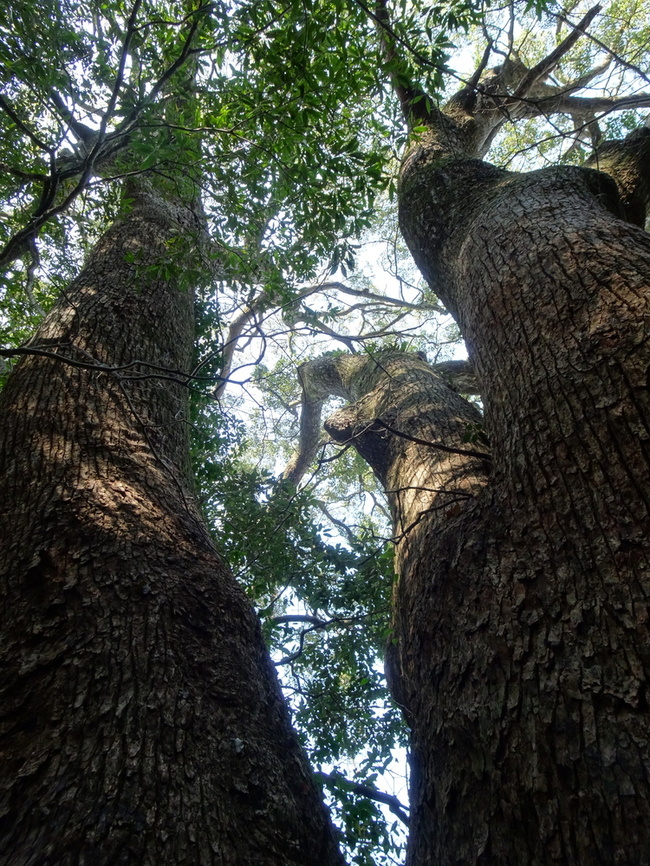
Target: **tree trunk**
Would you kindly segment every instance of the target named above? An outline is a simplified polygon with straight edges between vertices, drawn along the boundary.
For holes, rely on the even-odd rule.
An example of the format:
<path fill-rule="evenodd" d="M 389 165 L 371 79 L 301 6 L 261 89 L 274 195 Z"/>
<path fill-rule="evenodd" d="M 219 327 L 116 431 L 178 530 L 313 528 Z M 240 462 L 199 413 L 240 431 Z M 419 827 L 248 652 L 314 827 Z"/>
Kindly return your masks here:
<path fill-rule="evenodd" d="M 486 428 L 493 446 L 493 472 L 489 487 L 474 510 L 430 544 L 420 532 L 427 560 L 435 563 L 418 595 L 407 589 L 414 566 L 403 572 L 397 628 L 407 647 L 414 615 L 431 641 L 424 665 L 410 665 L 408 651 L 401 654 L 415 728 L 417 822 L 411 857 L 414 863 L 641 863 L 650 849 L 649 723 L 645 693 L 650 654 L 648 619 L 650 524 L 648 517 L 650 412 L 647 373 L 650 364 L 648 286 L 650 239 L 643 231 L 620 221 L 605 205 L 616 200 L 609 178 L 585 170 L 553 169 L 522 176 L 491 172 L 482 165 L 461 163 L 446 170 L 475 190 L 471 204 L 451 224 L 436 257 L 443 288 L 452 299 L 482 385 Z M 422 190 L 405 178 L 402 218 L 408 233 Z M 439 187 L 433 171 L 427 181 L 431 200 Z M 423 558 L 414 539 L 413 561 Z"/>
<path fill-rule="evenodd" d="M 650 849 L 649 726 L 646 684 L 649 667 L 648 614 L 650 534 L 650 405 L 648 399 L 650 237 L 616 217 L 616 190 L 609 177 L 586 169 L 556 168 L 525 175 L 505 173 L 474 160 L 453 160 L 419 169 L 406 165 L 402 181 L 401 220 L 409 245 L 445 302 L 456 312 L 482 387 L 486 429 L 494 448 L 490 484 L 472 507 L 432 537 L 424 520 L 409 539 L 410 551 L 401 573 L 396 615 L 402 696 L 413 722 L 415 816 L 410 863 L 641 863 Z"/>
<path fill-rule="evenodd" d="M 2 609 L 0 718 L 3 754 L 0 776 L 0 863 L 16 866 L 86 864 L 338 864 L 342 862 L 327 817 L 290 724 L 254 613 L 211 544 L 193 501 L 189 470 L 188 430 L 183 372 L 190 368 L 192 344 L 192 293 L 184 278 L 200 228 L 193 209 L 165 199 L 141 182 L 131 190 L 132 209 L 105 234 L 84 269 L 50 313 L 7 383 L 0 404 L 1 497 L 4 529 L 0 543 Z"/>
<path fill-rule="evenodd" d="M 412 727 L 412 812 L 408 862 L 412 866 L 436 864 L 636 864 L 647 862 L 650 845 L 650 718 L 648 713 L 650 557 L 650 295 L 650 237 L 639 228 L 621 220 L 616 186 L 610 177 L 589 169 L 560 167 L 522 175 L 502 171 L 476 160 L 443 153 L 436 131 L 419 139 L 404 161 L 400 191 L 401 227 L 417 262 L 438 295 L 457 316 L 477 372 L 485 408 L 484 424 L 492 446 L 492 468 L 486 485 L 473 458 L 458 456 L 454 485 L 472 496 L 448 508 L 449 492 L 430 447 L 414 442 L 408 460 L 390 437 L 364 449 L 367 432 L 357 426 L 358 447 L 389 487 L 427 487 L 426 499 L 409 505 L 408 533 L 397 532 L 399 579 L 396 587 L 391 681 Z M 390 427 L 418 438 L 424 424 L 431 428 L 423 438 L 458 444 L 458 426 L 439 426 L 441 417 L 463 419 L 456 395 L 433 411 L 425 388 L 409 400 L 422 411 L 403 412 L 397 403 Z M 335 420 L 329 429 L 342 441 L 354 429 Z M 362 400 L 343 410 L 353 417 L 363 411 Z M 402 505 L 393 495 L 392 504 L 399 529 Z"/>

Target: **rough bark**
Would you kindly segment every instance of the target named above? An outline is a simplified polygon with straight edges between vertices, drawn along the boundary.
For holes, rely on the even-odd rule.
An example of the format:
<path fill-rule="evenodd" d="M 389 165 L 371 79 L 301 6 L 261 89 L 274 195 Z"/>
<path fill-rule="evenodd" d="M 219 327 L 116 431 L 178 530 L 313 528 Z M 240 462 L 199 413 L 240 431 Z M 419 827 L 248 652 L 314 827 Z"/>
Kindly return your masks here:
<path fill-rule="evenodd" d="M 588 161 L 588 165 L 606 173 L 614 178 L 625 219 L 644 228 L 646 221 L 646 213 L 650 199 L 650 129 L 644 127 L 633 132 L 625 140 L 605 142 Z"/>
<path fill-rule="evenodd" d="M 451 122 L 446 118 L 411 149 L 403 164 L 400 199 L 402 229 L 413 255 L 438 295 L 457 317 L 478 376 L 494 459 L 489 484 L 464 511 L 441 527 L 426 514 L 406 539 L 396 596 L 395 621 L 399 697 L 412 723 L 413 774 L 410 864 L 529 864 L 642 863 L 650 849 L 649 720 L 646 692 L 650 663 L 648 629 L 650 509 L 649 295 L 650 237 L 620 218 L 624 213 L 613 178 L 589 169 L 558 167 L 520 176 L 444 150 L 441 132 Z"/>
<path fill-rule="evenodd" d="M 192 293 L 182 279 L 199 229 L 193 209 L 165 200 L 141 183 L 130 191 L 133 208 L 106 233 L 76 281 L 67 289 L 29 346 L 36 353 L 23 358 L 7 383 L 0 404 L 0 498 L 4 531 L 0 540 L 0 589 L 2 596 L 0 707 L 0 863 L 15 866 L 78 864 L 338 864 L 342 862 L 328 820 L 295 737 L 254 614 L 209 539 L 194 506 L 189 476 L 185 389 L 177 372 L 190 369 L 192 339 Z"/>
<path fill-rule="evenodd" d="M 436 294 L 456 316 L 467 344 L 485 407 L 483 423 L 492 446 L 491 470 L 467 454 L 447 460 L 426 441 L 455 445 L 470 418 L 454 392 L 440 390 L 430 375 L 417 372 L 392 389 L 393 376 L 372 382 L 325 426 L 337 440 L 353 442 L 386 486 L 394 515 L 399 553 L 389 680 L 412 728 L 411 829 L 407 862 L 412 866 L 464 864 L 635 864 L 646 862 L 650 845 L 650 717 L 648 712 L 650 559 L 650 294 L 650 237 L 637 226 L 647 202 L 646 133 L 607 148 L 600 163 L 612 176 L 590 168 L 558 167 L 525 174 L 510 173 L 480 161 L 485 121 L 452 103 L 444 113 L 431 111 L 404 158 L 400 188 L 400 223 L 414 258 Z M 448 507 L 451 489 L 460 491 L 459 501 Z"/>

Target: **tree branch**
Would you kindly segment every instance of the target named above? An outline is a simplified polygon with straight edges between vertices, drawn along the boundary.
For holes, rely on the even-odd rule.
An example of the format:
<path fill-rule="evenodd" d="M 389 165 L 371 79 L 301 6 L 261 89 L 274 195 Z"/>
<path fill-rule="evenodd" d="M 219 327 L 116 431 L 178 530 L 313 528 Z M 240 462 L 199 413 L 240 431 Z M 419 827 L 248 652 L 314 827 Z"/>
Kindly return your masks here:
<path fill-rule="evenodd" d="M 601 10 L 602 6 L 596 5 L 589 10 L 571 34 L 564 39 L 549 55 L 529 70 L 520 83 L 513 94 L 514 99 L 527 96 L 537 83 L 546 79 L 561 60 L 583 34 L 591 22 Z"/>
<path fill-rule="evenodd" d="M 97 137 L 97 132 L 91 129 L 76 119 L 73 111 L 67 105 L 63 99 L 55 90 L 50 91 L 50 97 L 54 105 L 61 117 L 67 124 L 79 141 L 86 145 L 90 144 Z"/>
<path fill-rule="evenodd" d="M 261 312 L 268 299 L 267 292 L 261 292 L 258 296 L 245 306 L 241 313 L 234 319 L 229 328 L 227 338 L 222 349 L 222 358 L 220 372 L 220 382 L 214 390 L 212 395 L 217 399 L 221 397 L 227 385 L 229 376 L 232 370 L 234 354 L 239 340 L 245 328 L 256 315 Z"/>
<path fill-rule="evenodd" d="M 650 205 L 650 129 L 644 127 L 634 131 L 623 140 L 607 141 L 591 156 L 586 165 L 609 174 L 616 183 L 625 218 L 636 225 L 645 226 L 646 214 Z"/>
<path fill-rule="evenodd" d="M 14 122 L 18 128 L 22 130 L 38 148 L 48 153 L 52 153 L 52 148 L 37 136 L 29 127 L 18 115 L 6 99 L 0 93 L 0 106 L 5 112 Z"/>
<path fill-rule="evenodd" d="M 403 804 L 396 796 L 384 793 L 375 788 L 365 784 L 354 782 L 338 774 L 330 774 L 320 771 L 316 771 L 315 776 L 334 788 L 341 787 L 354 793 L 387 805 L 390 811 L 394 814 L 407 826 L 409 826 L 409 817 L 407 813 L 408 807 Z"/>
<path fill-rule="evenodd" d="M 618 97 L 579 97 L 568 95 L 564 90 L 556 95 L 534 99 L 520 99 L 523 107 L 519 116 L 526 117 L 548 116 L 555 113 L 565 113 L 590 118 L 599 113 L 603 116 L 614 111 L 650 107 L 650 94 L 644 93 Z"/>
<path fill-rule="evenodd" d="M 270 621 L 272 625 L 278 625 L 296 623 L 306 623 L 311 625 L 315 628 L 326 628 L 330 623 L 315 616 L 307 615 L 291 614 L 293 615 L 284 615 L 273 617 Z"/>
<path fill-rule="evenodd" d="M 441 375 L 455 390 L 462 394 L 476 396 L 480 396 L 481 392 L 473 365 L 467 360 L 458 359 L 440 362 L 431 365 L 437 374 Z"/>
<path fill-rule="evenodd" d="M 376 0 L 374 13 L 360 0 L 356 0 L 357 4 L 374 20 L 378 27 L 381 54 L 389 74 L 393 89 L 400 103 L 404 120 L 410 125 L 414 116 L 426 119 L 428 115 L 437 111 L 430 103 L 428 96 L 421 88 L 413 86 L 404 73 L 399 72 L 400 58 L 396 49 L 396 42 L 404 42 L 391 26 L 387 5 L 387 0 Z M 409 51 L 421 62 L 432 68 L 437 66 L 413 50 L 412 46 L 407 46 Z"/>
<path fill-rule="evenodd" d="M 628 69 L 650 84 L 650 77 L 642 69 L 620 57 L 620 56 L 604 43 L 581 27 L 582 22 L 575 24 L 570 21 L 562 12 L 557 15 L 558 20 L 570 27 L 581 32 L 584 35 L 592 42 L 605 52 L 620 65 Z"/>
<path fill-rule="evenodd" d="M 108 124 L 115 112 L 118 97 L 123 83 L 130 44 L 138 28 L 135 24 L 142 0 L 135 0 L 128 21 L 118 64 L 118 69 L 106 110 L 102 113 L 98 132 L 91 130 L 81 124 L 58 94 L 51 92 L 51 99 L 72 130 L 85 147 L 81 158 L 64 168 L 57 171 L 54 158 L 55 148 L 51 148 L 37 137 L 17 115 L 6 100 L 0 94 L 0 106 L 38 147 L 51 155 L 51 174 L 45 178 L 40 201 L 27 224 L 10 238 L 0 252 L 0 266 L 10 264 L 22 255 L 25 248 L 38 234 L 43 225 L 67 209 L 72 202 L 83 192 L 96 165 L 110 158 L 128 142 L 128 134 L 147 105 L 154 101 L 167 81 L 185 62 L 192 52 L 191 46 L 200 22 L 198 15 L 206 6 L 202 6 L 193 13 L 195 17 L 178 57 L 165 71 L 156 82 L 145 100 L 132 111 L 111 133 L 107 133 Z M 60 181 L 74 176 L 79 176 L 77 183 L 59 204 L 53 206 Z"/>
<path fill-rule="evenodd" d="M 432 304 L 423 302 L 419 303 L 411 303 L 398 298 L 394 298 L 374 293 L 368 290 L 355 289 L 343 283 L 336 281 L 329 281 L 320 285 L 319 289 L 323 291 L 333 290 L 340 291 L 341 293 L 364 298 L 388 305 L 393 306 L 398 306 L 406 309 L 419 310 L 424 309 L 447 314 L 447 311 L 439 304 Z"/>
<path fill-rule="evenodd" d="M 477 451 L 473 449 L 466 449 L 450 447 L 438 442 L 432 442 L 409 434 L 398 430 L 385 422 L 381 418 L 377 418 L 365 429 L 370 430 L 374 424 L 392 434 L 409 441 L 447 453 L 475 457 L 486 461 L 491 462 L 492 458 L 489 453 Z"/>
<path fill-rule="evenodd" d="M 315 458 L 321 442 L 321 417 L 324 404 L 328 397 L 339 396 L 347 400 L 358 399 L 356 379 L 358 374 L 362 389 L 366 387 L 369 373 L 363 373 L 366 367 L 371 370 L 370 375 L 385 375 L 389 378 L 380 361 L 382 354 L 368 356 L 360 355 L 350 356 L 326 357 L 305 363 L 297 370 L 302 389 L 299 443 L 279 479 L 298 485 Z M 478 387 L 472 366 L 468 360 L 454 360 L 432 365 L 429 369 L 459 391 L 466 394 L 479 394 Z M 374 417 L 364 428 L 365 433 L 376 424 L 397 436 L 443 451 L 490 460 L 490 454 L 469 449 L 459 449 L 411 436 L 391 427 L 380 419 Z"/>

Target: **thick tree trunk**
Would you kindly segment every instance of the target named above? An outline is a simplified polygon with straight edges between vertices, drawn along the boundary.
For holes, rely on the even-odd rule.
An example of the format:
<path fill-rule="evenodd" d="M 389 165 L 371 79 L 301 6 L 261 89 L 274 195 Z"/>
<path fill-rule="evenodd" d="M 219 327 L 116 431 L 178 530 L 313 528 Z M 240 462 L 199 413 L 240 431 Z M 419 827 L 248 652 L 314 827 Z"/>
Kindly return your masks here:
<path fill-rule="evenodd" d="M 66 291 L 29 346 L 35 353 L 21 360 L 2 394 L 0 424 L 2 531 L 0 554 L 2 604 L 1 679 L 0 862 L 12 866 L 78 864 L 323 864 L 341 863 L 332 831 L 289 721 L 254 613 L 211 544 L 195 508 L 189 480 L 186 395 L 179 372 L 190 369 L 193 301 L 183 277 L 191 257 L 191 237 L 199 231 L 192 209 L 170 203 L 144 185 L 132 189 L 133 209 L 104 236 L 78 279 Z"/>
<path fill-rule="evenodd" d="M 421 148 L 405 160 L 401 190 L 401 224 L 418 265 L 458 318 L 480 381 L 494 464 L 489 483 L 473 504 L 434 532 L 426 515 L 408 536 L 396 597 L 395 629 L 398 645 L 399 695 L 413 724 L 413 759 L 411 864 L 638 864 L 647 861 L 650 844 L 650 720 L 646 693 L 650 664 L 648 621 L 650 537 L 650 402 L 649 398 L 650 238 L 641 229 L 620 220 L 615 184 L 607 176 L 587 169 L 555 168 L 524 175 L 510 174 L 475 160 L 446 158 Z"/>
<path fill-rule="evenodd" d="M 492 446 L 491 472 L 471 454 L 444 458 L 427 440 L 463 449 L 462 429 L 475 424 L 466 402 L 417 371 L 409 387 L 388 368 L 389 378 L 369 383 L 368 393 L 328 421 L 328 430 L 340 441 L 354 441 L 386 486 L 395 518 L 399 577 L 395 592 L 394 639 L 389 656 L 391 685 L 412 726 L 412 812 L 408 862 L 412 866 L 463 864 L 637 864 L 647 862 L 650 849 L 650 715 L 648 710 L 650 561 L 650 293 L 650 237 L 619 217 L 628 212 L 611 177 L 589 169 L 556 168 L 520 176 L 443 150 L 450 118 L 441 119 L 412 147 L 403 164 L 400 198 L 402 230 L 420 268 L 461 325 L 477 374 L 485 408 L 484 424 Z M 639 203 L 639 188 L 626 158 L 627 196 Z"/>

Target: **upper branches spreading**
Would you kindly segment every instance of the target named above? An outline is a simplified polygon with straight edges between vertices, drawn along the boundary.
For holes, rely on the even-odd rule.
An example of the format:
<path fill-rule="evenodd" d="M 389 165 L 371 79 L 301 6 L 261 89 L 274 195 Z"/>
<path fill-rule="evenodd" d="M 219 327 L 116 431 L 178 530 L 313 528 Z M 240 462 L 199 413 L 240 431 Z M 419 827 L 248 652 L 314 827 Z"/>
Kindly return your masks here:
<path fill-rule="evenodd" d="M 473 74 L 465 79 L 441 63 L 438 68 L 461 81 L 462 86 L 444 106 L 438 107 L 435 93 L 428 93 L 414 81 L 418 70 L 434 64 L 397 32 L 397 26 L 391 23 L 386 0 L 379 0 L 373 18 L 378 27 L 382 55 L 405 119 L 411 128 L 444 126 L 447 150 L 456 154 L 481 158 L 485 156 L 499 131 L 506 123 L 562 115 L 569 116 L 574 126 L 574 133 L 588 135 L 595 147 L 601 139 L 600 119 L 613 113 L 650 107 L 650 92 L 598 93 L 597 83 L 614 65 L 627 71 L 628 79 L 634 74 L 645 82 L 649 78 L 634 64 L 627 61 L 589 32 L 603 11 L 600 5 L 593 6 L 575 23 L 565 13 L 554 13 L 557 19 L 568 31 L 555 45 L 532 64 L 526 63 L 516 43 L 514 12 L 505 33 L 505 44 L 498 45 L 483 22 L 486 47 Z M 604 59 L 568 78 L 560 69 L 570 57 L 578 42 L 590 39 Z M 489 68 L 490 57 L 503 57 L 498 65 Z"/>
<path fill-rule="evenodd" d="M 40 124 L 49 130 L 49 135 L 35 132 L 36 123 L 22 118 L 21 110 L 13 105 L 9 97 L 0 96 L 0 110 L 36 149 L 38 161 L 47 163 L 47 170 L 40 172 L 23 172 L 19 166 L 7 164 L 6 168 L 22 185 L 29 184 L 35 188 L 33 201 L 26 205 L 24 223 L 6 241 L 0 252 L 0 267 L 5 267 L 31 249 L 40 230 L 50 221 L 67 210 L 75 199 L 86 189 L 93 175 L 114 170 L 114 157 L 129 145 L 132 136 L 142 123 L 143 118 L 163 93 L 169 81 L 200 49 L 197 45 L 197 34 L 202 22 L 211 9 L 210 4 L 202 4 L 177 23 L 181 33 L 171 57 L 162 70 L 139 95 L 135 96 L 134 81 L 128 80 L 137 74 L 135 42 L 141 28 L 140 15 L 143 0 L 135 0 L 126 19 L 111 84 L 105 83 L 102 108 L 85 106 L 75 98 L 76 87 L 71 83 L 64 96 L 60 91 L 60 82 L 52 69 L 51 81 L 44 84 Z M 19 84 L 13 84 L 17 99 L 23 101 Z M 87 116 L 84 122 L 79 117 L 79 112 Z"/>

